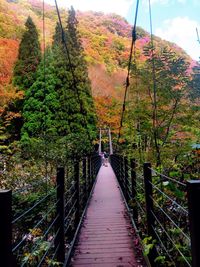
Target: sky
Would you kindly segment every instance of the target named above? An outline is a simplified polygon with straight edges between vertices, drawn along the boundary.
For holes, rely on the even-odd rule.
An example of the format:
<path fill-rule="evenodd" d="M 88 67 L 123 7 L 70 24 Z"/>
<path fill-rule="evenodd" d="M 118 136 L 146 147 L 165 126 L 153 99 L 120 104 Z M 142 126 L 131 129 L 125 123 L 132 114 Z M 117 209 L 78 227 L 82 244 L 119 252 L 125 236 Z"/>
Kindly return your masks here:
<path fill-rule="evenodd" d="M 181 47 L 195 60 L 199 60 L 200 54 L 200 43 L 198 43 L 197 38 L 196 27 L 199 31 L 200 36 L 200 0 L 151 0 L 151 4 L 153 28 L 153 33 L 161 38 L 175 43 Z M 69 7 L 72 5 L 77 10 L 86 11 L 90 10 L 97 11 L 101 11 L 107 13 L 116 13 L 126 18 L 130 24 L 134 24 L 136 0 L 57 0 L 59 7 Z M 150 32 L 149 13 L 149 0 L 140 0 L 138 13 L 137 26 L 140 26 L 149 32 Z M 54 4 L 54 0 L 44 0 L 50 4 Z"/>

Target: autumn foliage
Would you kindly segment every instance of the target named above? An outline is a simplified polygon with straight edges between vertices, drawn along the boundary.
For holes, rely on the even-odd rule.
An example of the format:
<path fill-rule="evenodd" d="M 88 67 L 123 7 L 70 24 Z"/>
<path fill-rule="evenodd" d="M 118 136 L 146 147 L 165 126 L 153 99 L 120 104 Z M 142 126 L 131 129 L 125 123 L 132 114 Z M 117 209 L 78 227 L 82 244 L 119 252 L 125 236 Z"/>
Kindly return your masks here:
<path fill-rule="evenodd" d="M 98 126 L 105 127 L 111 127 L 116 133 L 118 130 L 121 111 L 121 106 L 124 94 L 124 85 L 127 73 L 127 63 L 129 58 L 131 39 L 131 33 L 132 27 L 125 19 L 115 14 L 104 14 L 100 12 L 81 12 L 77 12 L 78 26 L 85 55 L 85 59 L 88 65 L 89 77 L 91 81 L 92 93 L 94 97 L 96 110 L 98 118 Z M 0 17 L 0 94 L 1 98 L 0 103 L 0 112 L 5 114 L 5 110 L 6 106 L 12 104 L 13 100 L 22 98 L 23 94 L 16 91 L 11 83 L 13 76 L 13 68 L 18 54 L 19 44 L 25 30 L 24 24 L 28 16 L 31 16 L 39 33 L 39 39 L 43 53 L 44 52 L 43 35 L 42 8 L 42 1 L 38 0 L 31 0 L 11 1 L 1 0 Z M 46 46 L 51 45 L 52 43 L 57 17 L 55 7 L 45 4 L 45 28 Z M 136 55 L 137 64 L 141 67 L 146 60 L 143 50 L 150 40 L 150 35 L 140 27 L 137 28 Z M 166 47 L 170 50 L 174 51 L 178 56 L 182 56 L 185 60 L 192 64 L 187 71 L 191 72 L 194 63 L 188 55 L 180 48 L 174 44 L 155 37 L 154 44 L 162 50 Z M 63 21 L 67 19 L 66 13 L 62 9 L 61 14 Z M 12 113 L 11 117 L 15 115 Z M 21 114 L 15 114 L 17 116 Z"/>
<path fill-rule="evenodd" d="M 16 60 L 18 54 L 19 42 L 20 41 L 4 38 L 0 38 L 0 86 L 2 86 L 10 82 L 13 70 L 13 66 Z"/>
<path fill-rule="evenodd" d="M 11 79 L 13 71 L 13 66 L 16 60 L 18 52 L 19 42 L 15 40 L 11 40 L 6 38 L 0 38 L 0 116 L 1 114 L 1 117 L 5 110 L 6 105 L 11 101 L 17 98 L 22 96 L 22 94 L 21 93 L 17 93 L 16 90 L 11 83 Z"/>

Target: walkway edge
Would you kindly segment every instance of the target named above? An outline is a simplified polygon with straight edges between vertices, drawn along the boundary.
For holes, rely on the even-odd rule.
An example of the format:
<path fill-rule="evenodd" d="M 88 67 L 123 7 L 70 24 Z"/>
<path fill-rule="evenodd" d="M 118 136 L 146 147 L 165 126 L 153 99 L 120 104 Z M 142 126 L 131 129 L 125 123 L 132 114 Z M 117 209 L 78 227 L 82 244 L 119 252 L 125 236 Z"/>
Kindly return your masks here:
<path fill-rule="evenodd" d="M 152 267 L 147 256 L 145 255 L 144 254 L 144 247 L 142 243 L 142 241 L 139 234 L 139 231 L 135 223 L 132 215 L 131 214 L 130 209 L 128 205 L 122 190 L 120 186 L 119 182 L 116 175 L 115 174 L 117 182 L 121 195 L 123 199 L 124 204 L 125 204 L 128 215 L 131 221 L 131 223 L 136 232 L 137 236 L 139 240 L 140 246 L 142 249 L 143 257 L 148 267 Z M 112 168 L 114 173 L 115 173 L 113 168 Z"/>
<path fill-rule="evenodd" d="M 89 204 L 93 193 L 94 191 L 95 186 L 97 182 L 98 177 L 100 169 L 99 170 L 96 176 L 95 181 L 94 180 L 93 186 L 88 199 L 82 215 L 80 219 L 80 221 L 77 228 L 75 233 L 74 238 L 71 243 L 70 249 L 68 251 L 65 257 L 65 261 L 63 265 L 63 267 L 67 267 L 70 262 L 71 258 L 72 258 L 74 251 L 73 251 L 75 243 L 76 243 L 81 227 L 82 223 L 84 218 Z"/>

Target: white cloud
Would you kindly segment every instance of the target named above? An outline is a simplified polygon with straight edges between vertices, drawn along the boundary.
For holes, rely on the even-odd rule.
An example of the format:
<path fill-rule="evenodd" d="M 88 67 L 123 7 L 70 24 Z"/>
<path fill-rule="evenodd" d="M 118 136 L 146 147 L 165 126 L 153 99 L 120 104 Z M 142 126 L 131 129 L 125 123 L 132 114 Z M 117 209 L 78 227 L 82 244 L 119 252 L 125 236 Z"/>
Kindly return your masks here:
<path fill-rule="evenodd" d="M 183 4 L 187 4 L 185 3 L 189 0 L 151 0 L 151 4 L 154 5 L 152 4 L 166 5 L 179 3 Z M 143 0 L 143 4 L 146 5 L 148 5 L 148 0 Z M 200 1 L 198 0 L 192 0 L 195 1 Z"/>
<path fill-rule="evenodd" d="M 171 1 L 169 0 L 151 0 L 151 4 L 157 4 L 155 3 L 163 4 L 167 4 Z"/>
<path fill-rule="evenodd" d="M 133 1 L 131 0 L 94 0 L 87 0 L 83 1 L 79 0 L 69 0 L 65 1 L 61 0 L 56 1 L 58 2 L 59 7 L 68 7 L 73 6 L 75 9 L 83 11 L 93 10 L 96 11 L 102 11 L 105 13 L 116 13 L 120 15 L 125 17 L 127 15 L 128 11 L 131 6 Z M 47 2 L 51 4 L 54 4 L 54 0 L 44 0 Z"/>
<path fill-rule="evenodd" d="M 179 3 L 182 3 L 184 4 L 188 1 L 186 0 L 178 0 Z"/>
<path fill-rule="evenodd" d="M 166 40 L 174 42 L 184 49 L 192 58 L 198 60 L 200 55 L 200 45 L 197 41 L 196 28 L 200 29 L 200 25 L 197 21 L 189 19 L 188 17 L 177 17 L 172 19 L 164 21 L 163 26 L 158 28 L 155 30 L 155 34 Z"/>

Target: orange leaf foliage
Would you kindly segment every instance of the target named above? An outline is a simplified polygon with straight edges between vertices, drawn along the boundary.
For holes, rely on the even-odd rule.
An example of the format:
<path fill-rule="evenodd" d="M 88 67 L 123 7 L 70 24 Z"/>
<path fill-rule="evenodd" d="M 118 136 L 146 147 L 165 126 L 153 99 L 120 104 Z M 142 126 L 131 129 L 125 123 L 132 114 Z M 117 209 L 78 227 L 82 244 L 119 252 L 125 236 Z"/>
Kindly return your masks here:
<path fill-rule="evenodd" d="M 10 82 L 12 75 L 13 66 L 17 58 L 18 52 L 19 43 L 18 41 L 4 38 L 0 38 L 0 86 Z"/>
<path fill-rule="evenodd" d="M 117 133 L 118 131 L 120 121 L 121 109 L 121 105 L 119 105 L 119 102 L 114 101 L 112 97 L 106 96 L 97 96 L 94 98 L 95 102 L 95 106 L 98 118 L 98 127 L 103 128 L 107 128 L 107 127 L 111 128 L 111 129 L 113 133 Z"/>

